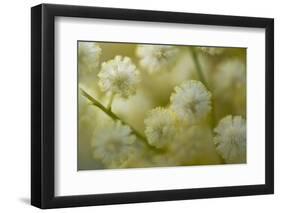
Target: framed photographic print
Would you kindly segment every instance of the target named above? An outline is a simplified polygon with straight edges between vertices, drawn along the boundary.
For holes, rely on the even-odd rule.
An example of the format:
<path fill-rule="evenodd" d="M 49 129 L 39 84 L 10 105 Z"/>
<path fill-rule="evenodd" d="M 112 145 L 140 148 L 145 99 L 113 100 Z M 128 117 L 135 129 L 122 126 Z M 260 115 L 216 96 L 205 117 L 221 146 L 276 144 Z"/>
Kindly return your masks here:
<path fill-rule="evenodd" d="M 32 81 L 31 200 L 32 205 L 42 208 L 52 208 L 191 199 L 266 194 L 273 193 L 274 187 L 274 20 L 269 18 L 261 18 L 153 11 L 43 4 L 31 8 L 32 65 L 31 70 Z"/>

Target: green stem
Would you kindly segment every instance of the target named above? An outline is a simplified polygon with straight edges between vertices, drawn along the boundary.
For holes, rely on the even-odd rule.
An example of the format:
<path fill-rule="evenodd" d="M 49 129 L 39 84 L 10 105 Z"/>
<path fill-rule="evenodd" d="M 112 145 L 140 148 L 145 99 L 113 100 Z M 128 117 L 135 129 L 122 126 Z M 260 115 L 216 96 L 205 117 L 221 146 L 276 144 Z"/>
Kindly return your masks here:
<path fill-rule="evenodd" d="M 210 88 L 207 83 L 204 77 L 204 76 L 201 66 L 199 62 L 197 53 L 195 47 L 191 47 L 191 51 L 192 57 L 193 58 L 197 73 L 200 80 L 206 87 L 210 92 Z M 215 112 L 214 112 L 215 110 L 213 101 L 212 99 L 211 106 L 212 104 L 211 117 L 211 126 L 214 127 L 215 125 Z"/>
<path fill-rule="evenodd" d="M 191 47 L 191 51 L 192 57 L 193 58 L 197 73 L 200 80 L 207 88 L 209 91 L 209 87 L 204 77 L 204 75 L 198 59 L 198 56 L 195 48 L 193 47 Z"/>
<path fill-rule="evenodd" d="M 157 149 L 149 144 L 146 138 L 134 128 L 126 122 L 123 120 L 109 109 L 108 109 L 105 107 L 97 100 L 89 94 L 84 90 L 80 88 L 80 90 L 83 96 L 87 98 L 93 105 L 97 107 L 110 117 L 112 120 L 117 121 L 117 120 L 121 122 L 124 125 L 126 125 L 130 127 L 132 131 L 132 133 L 136 135 L 139 139 L 144 142 L 146 146 L 148 146 L 152 149 L 156 151 Z"/>

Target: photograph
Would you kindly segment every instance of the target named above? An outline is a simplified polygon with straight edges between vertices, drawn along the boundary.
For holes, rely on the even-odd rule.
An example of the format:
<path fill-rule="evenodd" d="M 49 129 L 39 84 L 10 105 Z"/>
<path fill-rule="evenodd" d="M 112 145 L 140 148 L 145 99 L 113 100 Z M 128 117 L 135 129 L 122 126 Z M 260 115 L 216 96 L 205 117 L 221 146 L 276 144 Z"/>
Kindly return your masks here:
<path fill-rule="evenodd" d="M 247 10 L 247 13 L 213 12 L 209 9 L 216 8 L 207 4 L 205 12 L 200 13 L 190 10 L 163 10 L 159 7 L 140 8 L 97 6 L 52 4 L 44 3 L 31 7 L 31 150 L 31 182 L 30 204 L 42 209 L 185 200 L 274 194 L 274 72 L 274 18 L 264 17 Z M 241 201 L 248 203 L 249 210 L 258 202 L 249 202 L 243 197 Z M 231 205 L 226 203 L 220 208 L 224 210 Z M 12 97 L 19 92 L 7 93 Z M 14 126 L 14 119 L 9 120 Z M 9 107 L 18 105 L 8 104 Z"/>
<path fill-rule="evenodd" d="M 77 124 L 78 128 L 77 139 L 78 146 L 77 161 L 77 171 L 88 170 L 164 167 L 211 165 L 247 164 L 247 133 L 246 129 L 247 117 L 246 109 L 247 91 L 247 47 L 236 47 L 164 44 L 112 42 L 77 40 L 77 72 L 78 86 L 77 91 L 78 101 Z"/>

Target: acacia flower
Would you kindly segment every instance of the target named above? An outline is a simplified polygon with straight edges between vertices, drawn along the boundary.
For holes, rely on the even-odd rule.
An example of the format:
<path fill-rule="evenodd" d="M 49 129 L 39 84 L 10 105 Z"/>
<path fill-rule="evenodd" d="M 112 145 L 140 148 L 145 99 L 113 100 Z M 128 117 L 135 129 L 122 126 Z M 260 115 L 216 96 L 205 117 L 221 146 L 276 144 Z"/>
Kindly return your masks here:
<path fill-rule="evenodd" d="M 168 109 L 160 108 L 162 107 L 158 107 L 150 111 L 148 116 L 144 121 L 146 127 L 145 129 L 145 133 L 147 137 L 149 143 L 153 146 L 158 147 L 156 148 L 161 148 L 165 147 L 168 143 L 173 141 L 173 139 L 176 134 L 176 118 L 174 112 Z"/>
<path fill-rule="evenodd" d="M 98 67 L 99 63 L 100 56 L 102 51 L 98 44 L 97 44 L 93 42 L 79 42 L 78 55 L 79 53 L 79 59 L 83 64 L 87 65 L 88 69 L 87 70 L 91 72 L 93 71 L 93 69 Z"/>
<path fill-rule="evenodd" d="M 150 73 L 150 74 L 158 72 L 163 68 L 167 68 L 167 67 L 175 62 L 177 56 L 179 51 L 177 47 L 165 45 L 138 45 L 136 52 L 138 57 L 140 58 L 140 65 Z"/>
<path fill-rule="evenodd" d="M 225 89 L 232 88 L 240 88 L 244 85 L 246 84 L 246 69 L 245 65 L 241 60 L 237 59 L 230 59 L 225 61 L 220 64 L 219 65 L 217 69 L 216 75 L 214 76 L 217 90 L 223 91 L 224 93 Z"/>
<path fill-rule="evenodd" d="M 135 150 L 134 145 L 136 141 L 136 137 L 132 133 L 130 127 L 123 125 L 119 122 L 114 122 L 105 128 L 101 128 L 96 131 L 93 138 L 92 142 L 93 154 L 94 158 L 98 159 L 108 167 L 111 168 L 122 167 L 122 164 L 126 163 L 129 160 L 130 156 L 134 154 Z"/>
<path fill-rule="evenodd" d="M 214 138 L 214 142 L 216 146 L 216 148 L 218 152 L 222 157 L 225 161 L 227 163 L 242 163 L 246 162 L 246 121 L 240 116 L 233 116 L 229 115 L 221 119 L 221 120 L 218 125 L 213 131 L 217 134 Z"/>
<path fill-rule="evenodd" d="M 175 88 L 175 93 L 172 94 L 170 99 L 171 103 L 171 107 L 174 112 L 178 115 L 178 117 L 183 119 L 193 124 L 199 121 L 206 116 L 207 116 L 211 109 L 211 94 L 201 82 L 193 80 L 188 81 L 183 83 Z"/>
<path fill-rule="evenodd" d="M 199 49 L 203 52 L 213 56 L 216 55 L 218 55 L 224 52 L 225 49 L 224 48 L 214 47 L 198 47 L 198 49 Z"/>
<path fill-rule="evenodd" d="M 102 63 L 101 71 L 99 72 L 98 76 L 100 80 L 99 81 L 99 85 L 102 91 L 120 95 L 121 97 L 126 98 L 131 95 L 135 94 L 137 86 L 140 80 L 139 75 L 139 71 L 137 70 L 135 65 L 134 65 L 129 57 L 116 56 L 114 59 Z"/>

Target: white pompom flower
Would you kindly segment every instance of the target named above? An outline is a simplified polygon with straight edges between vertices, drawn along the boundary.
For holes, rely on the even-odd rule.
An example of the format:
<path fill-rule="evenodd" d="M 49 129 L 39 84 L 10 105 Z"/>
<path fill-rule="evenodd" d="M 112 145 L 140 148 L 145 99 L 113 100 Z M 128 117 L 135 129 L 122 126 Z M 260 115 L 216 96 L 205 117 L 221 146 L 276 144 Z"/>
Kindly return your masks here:
<path fill-rule="evenodd" d="M 194 80 L 190 80 L 183 83 L 175 88 L 175 93 L 172 94 L 170 99 L 171 103 L 171 108 L 178 116 L 180 118 L 187 121 L 188 123 L 193 124 L 198 122 L 205 117 L 206 117 L 211 110 L 211 95 L 204 85 L 199 81 Z"/>
<path fill-rule="evenodd" d="M 225 61 L 224 61 L 218 65 L 216 74 L 214 77 L 215 82 L 217 91 L 225 92 L 226 89 L 233 88 L 235 89 L 240 88 L 246 84 L 246 67 L 244 62 L 238 59 L 230 59 Z"/>
<path fill-rule="evenodd" d="M 198 49 L 199 49 L 203 52 L 208 54 L 209 55 L 213 56 L 218 55 L 224 52 L 225 49 L 224 48 L 214 47 L 198 47 Z"/>
<path fill-rule="evenodd" d="M 121 168 L 123 164 L 125 164 L 130 158 L 130 156 L 134 155 L 136 150 L 135 151 L 136 136 L 132 134 L 130 127 L 123 125 L 119 122 L 108 124 L 108 126 L 96 130 L 92 142 L 93 154 L 94 158 L 100 160 L 106 167 L 111 168 Z"/>
<path fill-rule="evenodd" d="M 162 148 L 167 146 L 169 143 L 173 142 L 173 138 L 175 137 L 177 129 L 176 128 L 176 115 L 170 109 L 166 109 L 159 107 L 157 107 L 149 112 L 148 116 L 144 121 L 146 127 L 145 129 L 145 133 L 147 137 L 149 144 L 158 148 Z"/>
<path fill-rule="evenodd" d="M 166 68 L 174 63 L 177 57 L 179 51 L 177 47 L 173 46 L 165 45 L 138 45 L 136 52 L 138 57 L 140 58 L 140 65 L 150 73 L 150 74 L 159 72 L 161 69 Z"/>
<path fill-rule="evenodd" d="M 240 116 L 233 116 L 229 115 L 221 119 L 221 120 L 218 125 L 213 131 L 217 134 L 214 138 L 214 142 L 216 146 L 216 148 L 218 152 L 225 161 L 227 163 L 245 163 L 246 161 L 246 120 Z"/>
<path fill-rule="evenodd" d="M 78 49 L 79 59 L 86 68 L 87 71 L 91 72 L 96 68 L 99 66 L 100 54 L 101 56 L 102 50 L 99 45 L 93 42 L 84 42 L 82 41 L 78 43 Z M 85 70 L 84 68 L 83 70 Z"/>
<path fill-rule="evenodd" d="M 137 86 L 140 81 L 139 72 L 129 57 L 123 57 L 118 55 L 113 59 L 102 63 L 101 70 L 98 75 L 99 79 L 99 85 L 102 91 L 112 93 L 110 94 L 115 94 L 119 95 L 124 98 L 127 98 L 131 95 L 135 94 Z"/>

